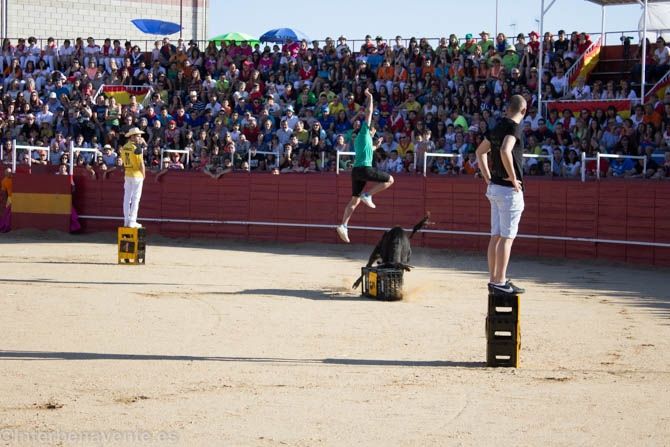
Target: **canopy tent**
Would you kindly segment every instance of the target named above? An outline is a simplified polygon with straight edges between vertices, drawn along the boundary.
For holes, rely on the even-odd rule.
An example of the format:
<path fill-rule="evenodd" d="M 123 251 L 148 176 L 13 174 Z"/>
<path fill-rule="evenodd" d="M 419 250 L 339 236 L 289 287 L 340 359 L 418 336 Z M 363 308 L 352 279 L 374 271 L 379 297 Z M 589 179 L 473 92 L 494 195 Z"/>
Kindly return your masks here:
<path fill-rule="evenodd" d="M 668 3 L 670 0 L 584 0 L 601 6 L 601 39 L 604 35 L 605 19 L 605 7 L 609 6 L 639 4 L 643 7 L 643 36 L 647 35 L 647 26 L 648 4 L 653 3 Z M 540 50 L 538 91 L 537 95 L 538 105 L 538 110 L 542 110 L 542 83 L 543 61 L 543 51 Z M 545 0 L 541 0 L 540 23 L 540 36 L 544 36 L 544 17 L 557 0 L 550 0 L 545 8 Z M 642 60 L 641 97 L 644 101 L 645 92 L 646 72 L 646 44 L 642 46 Z"/>
<path fill-rule="evenodd" d="M 248 34 L 239 32 L 229 32 L 224 34 L 223 34 L 210 38 L 209 41 L 214 41 L 215 43 L 220 45 L 221 42 L 234 42 L 238 44 L 245 41 L 253 47 L 256 44 L 260 43 L 258 39 Z"/>

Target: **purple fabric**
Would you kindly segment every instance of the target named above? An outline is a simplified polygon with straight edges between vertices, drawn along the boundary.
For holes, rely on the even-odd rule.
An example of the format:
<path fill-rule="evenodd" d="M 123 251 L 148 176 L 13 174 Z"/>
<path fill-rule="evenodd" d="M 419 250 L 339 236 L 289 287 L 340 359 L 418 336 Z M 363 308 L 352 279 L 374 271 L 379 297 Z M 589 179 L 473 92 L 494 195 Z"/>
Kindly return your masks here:
<path fill-rule="evenodd" d="M 5 233 L 10 231 L 11 229 L 11 206 L 9 207 L 5 207 L 2 213 L 2 217 L 0 219 L 0 233 Z"/>

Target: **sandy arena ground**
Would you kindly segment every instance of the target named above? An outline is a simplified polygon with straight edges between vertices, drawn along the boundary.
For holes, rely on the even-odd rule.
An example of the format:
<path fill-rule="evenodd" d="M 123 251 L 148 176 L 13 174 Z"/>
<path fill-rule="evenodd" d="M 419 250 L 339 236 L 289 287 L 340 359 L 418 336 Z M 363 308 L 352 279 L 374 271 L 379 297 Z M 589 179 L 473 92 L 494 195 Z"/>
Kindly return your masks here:
<path fill-rule="evenodd" d="M 0 236 L 0 445 L 355 446 L 507 445 L 550 446 L 658 446 L 670 444 L 670 296 L 667 270 L 514 258 L 510 274 L 528 289 L 521 308 L 522 338 L 521 369 L 484 367 L 486 343 L 484 328 L 487 301 L 485 257 L 416 248 L 413 262 L 418 268 L 406 276 L 407 301 L 391 303 L 362 299 L 349 288 L 370 250 L 364 246 L 298 245 L 172 240 L 150 237 L 147 265 L 139 267 L 116 266 L 115 234 L 78 236 L 22 232 Z"/>

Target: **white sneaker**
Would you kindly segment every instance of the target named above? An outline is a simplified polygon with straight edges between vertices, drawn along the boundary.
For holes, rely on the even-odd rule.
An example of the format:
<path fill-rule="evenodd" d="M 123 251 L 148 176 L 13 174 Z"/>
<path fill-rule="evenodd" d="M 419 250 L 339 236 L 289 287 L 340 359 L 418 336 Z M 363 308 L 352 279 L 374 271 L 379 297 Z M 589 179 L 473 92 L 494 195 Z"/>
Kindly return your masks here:
<path fill-rule="evenodd" d="M 128 225 L 129 228 L 142 228 L 142 225 L 136 222 L 133 222 Z"/>
<path fill-rule="evenodd" d="M 342 241 L 346 243 L 350 243 L 350 241 L 348 235 L 348 229 L 344 225 L 340 225 L 335 228 L 338 234 L 338 235 Z"/>
<path fill-rule="evenodd" d="M 368 195 L 370 194 L 365 193 L 360 196 L 361 201 L 369 207 L 374 209 L 377 206 L 373 203 L 372 199 L 372 196 Z"/>

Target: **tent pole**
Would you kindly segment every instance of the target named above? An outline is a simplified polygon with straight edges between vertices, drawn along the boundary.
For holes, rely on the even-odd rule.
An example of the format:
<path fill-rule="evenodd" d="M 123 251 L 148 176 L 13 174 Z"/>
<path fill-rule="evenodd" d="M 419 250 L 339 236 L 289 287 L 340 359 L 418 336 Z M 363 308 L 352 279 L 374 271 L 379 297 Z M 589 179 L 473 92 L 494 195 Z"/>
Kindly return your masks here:
<path fill-rule="evenodd" d="M 647 7 L 648 3 L 647 0 L 644 0 L 643 7 L 644 7 L 643 18 L 643 33 L 641 41 L 642 46 L 643 44 L 642 53 L 641 87 L 641 102 L 643 105 L 645 101 L 646 73 L 646 55 L 647 47 L 646 43 L 647 39 L 646 37 L 647 31 Z"/>
<path fill-rule="evenodd" d="M 538 76 L 537 106 L 539 112 L 541 116 L 545 116 L 549 115 L 543 113 L 542 104 L 542 88 L 543 66 L 543 48 L 544 44 L 543 31 L 545 8 L 544 9 L 545 1 L 541 0 L 540 32 L 540 39 L 541 39 L 539 59 Z"/>
<path fill-rule="evenodd" d="M 602 47 L 606 46 L 605 23 L 606 17 L 605 9 L 605 7 L 603 4 L 601 7 L 601 43 Z"/>
<path fill-rule="evenodd" d="M 498 29 L 499 13 L 499 0 L 495 0 L 495 7 L 496 11 L 495 16 L 495 35 L 497 38 L 498 33 Z"/>

